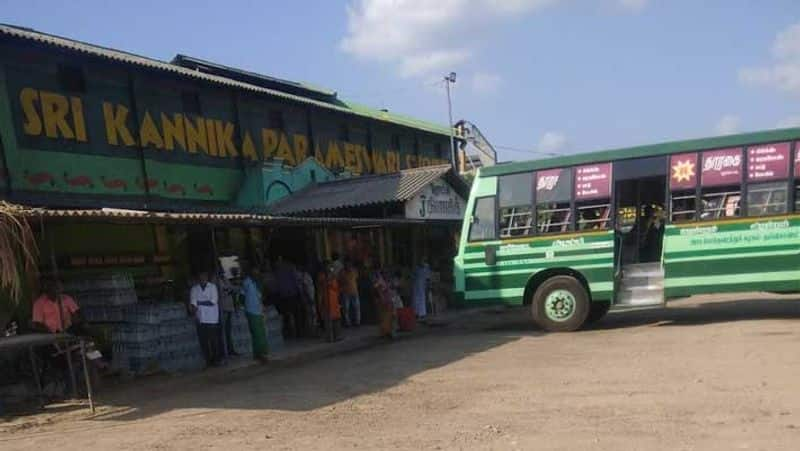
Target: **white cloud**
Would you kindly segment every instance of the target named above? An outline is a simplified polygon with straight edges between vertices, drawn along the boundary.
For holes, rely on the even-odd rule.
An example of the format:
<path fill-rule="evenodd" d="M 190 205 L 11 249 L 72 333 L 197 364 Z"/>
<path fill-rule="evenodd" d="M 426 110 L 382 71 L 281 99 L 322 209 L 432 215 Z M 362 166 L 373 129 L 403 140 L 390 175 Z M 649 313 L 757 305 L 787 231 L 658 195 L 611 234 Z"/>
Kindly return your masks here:
<path fill-rule="evenodd" d="M 739 72 L 739 80 L 747 84 L 768 86 L 791 94 L 800 95 L 800 23 L 797 23 L 778 33 L 773 43 L 771 50 L 773 61 L 770 65 L 742 68 Z"/>
<path fill-rule="evenodd" d="M 471 79 L 472 91 L 478 94 L 491 94 L 497 92 L 503 81 L 501 76 L 497 74 L 488 72 L 476 72 Z"/>
<path fill-rule="evenodd" d="M 800 115 L 793 115 L 785 118 L 781 120 L 776 124 L 776 128 L 787 128 L 800 127 Z"/>
<path fill-rule="evenodd" d="M 566 147 L 568 141 L 566 137 L 563 133 L 554 131 L 548 131 L 543 134 L 538 143 L 537 150 L 546 153 L 558 153 Z"/>
<path fill-rule="evenodd" d="M 340 43 L 340 48 L 346 53 L 363 60 L 392 65 L 397 68 L 400 75 L 406 77 L 424 77 L 453 70 L 470 59 L 491 34 L 502 28 L 504 22 L 523 15 L 532 14 L 568 0 L 351 0 L 346 8 L 347 18 L 347 33 Z M 617 3 L 629 10 L 642 8 L 647 0 L 604 0 Z"/>
<path fill-rule="evenodd" d="M 736 133 L 739 129 L 740 125 L 740 119 L 737 115 L 727 114 L 720 118 L 715 127 L 715 132 L 720 135 L 728 135 Z"/>

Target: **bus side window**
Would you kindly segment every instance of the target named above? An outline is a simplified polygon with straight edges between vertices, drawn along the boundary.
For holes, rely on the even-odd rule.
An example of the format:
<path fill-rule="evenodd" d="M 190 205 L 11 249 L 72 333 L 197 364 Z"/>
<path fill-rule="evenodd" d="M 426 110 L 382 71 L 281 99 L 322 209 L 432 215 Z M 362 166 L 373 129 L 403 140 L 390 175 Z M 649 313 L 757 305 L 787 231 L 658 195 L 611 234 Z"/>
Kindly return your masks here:
<path fill-rule="evenodd" d="M 551 169 L 538 171 L 536 175 L 536 223 L 537 233 L 563 233 L 571 230 L 572 223 L 571 199 L 573 187 L 572 168 L 555 168 Z"/>
<path fill-rule="evenodd" d="M 571 223 L 571 210 L 569 201 L 560 203 L 543 203 L 537 205 L 537 224 L 539 233 L 556 233 L 569 231 Z"/>
<path fill-rule="evenodd" d="M 701 196 L 702 206 L 701 220 L 711 220 L 732 217 L 737 217 L 741 215 L 740 208 L 741 193 L 740 186 L 728 186 L 703 189 Z"/>
<path fill-rule="evenodd" d="M 796 212 L 800 212 L 800 179 L 795 180 L 795 210 Z"/>
<path fill-rule="evenodd" d="M 490 240 L 496 238 L 496 217 L 495 196 L 476 198 L 473 214 L 470 218 L 470 222 L 469 241 L 475 241 Z"/>
<path fill-rule="evenodd" d="M 766 216 L 786 213 L 787 209 L 787 200 L 788 188 L 786 182 L 777 182 L 747 185 L 747 216 Z"/>
<path fill-rule="evenodd" d="M 697 211 L 697 202 L 695 190 L 671 192 L 671 196 L 670 211 L 671 213 L 670 222 L 682 222 L 695 220 Z"/>
<path fill-rule="evenodd" d="M 584 231 L 591 230 L 601 230 L 608 229 L 610 210 L 610 199 L 602 199 L 581 203 L 576 205 L 578 225 L 578 230 Z"/>
<path fill-rule="evenodd" d="M 533 173 L 519 173 L 500 177 L 498 186 L 499 206 L 499 229 L 501 238 L 533 235 L 533 213 L 532 208 L 533 198 Z"/>

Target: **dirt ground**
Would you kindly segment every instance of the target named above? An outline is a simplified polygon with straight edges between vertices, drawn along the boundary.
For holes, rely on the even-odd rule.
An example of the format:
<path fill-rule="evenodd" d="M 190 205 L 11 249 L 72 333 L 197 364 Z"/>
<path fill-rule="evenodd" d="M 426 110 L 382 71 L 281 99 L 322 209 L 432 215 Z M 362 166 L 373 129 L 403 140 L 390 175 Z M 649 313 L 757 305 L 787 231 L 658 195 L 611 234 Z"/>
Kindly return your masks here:
<path fill-rule="evenodd" d="M 667 450 L 800 449 L 800 298 L 752 295 L 709 298 L 680 301 L 665 309 L 611 314 L 590 330 L 567 334 L 545 334 L 532 327 L 521 309 L 478 315 L 465 324 L 453 324 L 434 333 L 336 357 L 285 368 L 254 368 L 212 377 L 176 378 L 146 381 L 136 388 L 104 394 L 100 413 L 90 419 L 85 410 L 47 413 L 0 423 L 0 449 L 11 450 L 163 449 L 519 449 Z"/>

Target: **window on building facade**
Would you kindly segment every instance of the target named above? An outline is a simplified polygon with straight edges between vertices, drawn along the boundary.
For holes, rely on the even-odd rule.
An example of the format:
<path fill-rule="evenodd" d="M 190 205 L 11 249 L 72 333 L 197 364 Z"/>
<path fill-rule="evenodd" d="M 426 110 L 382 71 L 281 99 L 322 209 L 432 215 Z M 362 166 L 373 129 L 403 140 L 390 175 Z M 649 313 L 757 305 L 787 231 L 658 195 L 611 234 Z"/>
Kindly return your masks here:
<path fill-rule="evenodd" d="M 397 134 L 393 134 L 391 137 L 391 146 L 392 150 L 399 150 L 400 148 L 400 136 Z"/>
<path fill-rule="evenodd" d="M 500 177 L 498 182 L 499 208 L 499 222 L 500 238 L 532 235 L 534 231 L 532 202 L 533 204 L 533 173 L 519 173 Z"/>
<path fill-rule="evenodd" d="M 488 240 L 496 238 L 496 219 L 495 196 L 490 197 L 476 198 L 473 214 L 470 220 L 470 228 L 469 237 L 470 241 L 477 241 Z"/>
<path fill-rule="evenodd" d="M 350 140 L 350 131 L 348 125 L 344 124 L 339 127 L 339 133 L 338 138 L 340 141 L 349 142 Z"/>

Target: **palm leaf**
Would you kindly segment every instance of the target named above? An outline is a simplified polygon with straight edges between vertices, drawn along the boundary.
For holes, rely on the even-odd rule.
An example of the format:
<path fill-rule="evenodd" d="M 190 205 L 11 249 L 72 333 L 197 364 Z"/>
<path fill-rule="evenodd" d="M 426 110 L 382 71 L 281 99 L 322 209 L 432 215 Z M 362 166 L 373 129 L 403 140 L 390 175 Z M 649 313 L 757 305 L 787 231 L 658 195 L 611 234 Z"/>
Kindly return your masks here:
<path fill-rule="evenodd" d="M 26 282 L 38 278 L 38 247 L 32 230 L 25 214 L 25 210 L 20 207 L 4 202 L 0 202 L 0 289 L 8 293 L 11 301 L 15 305 L 20 302 Z"/>

